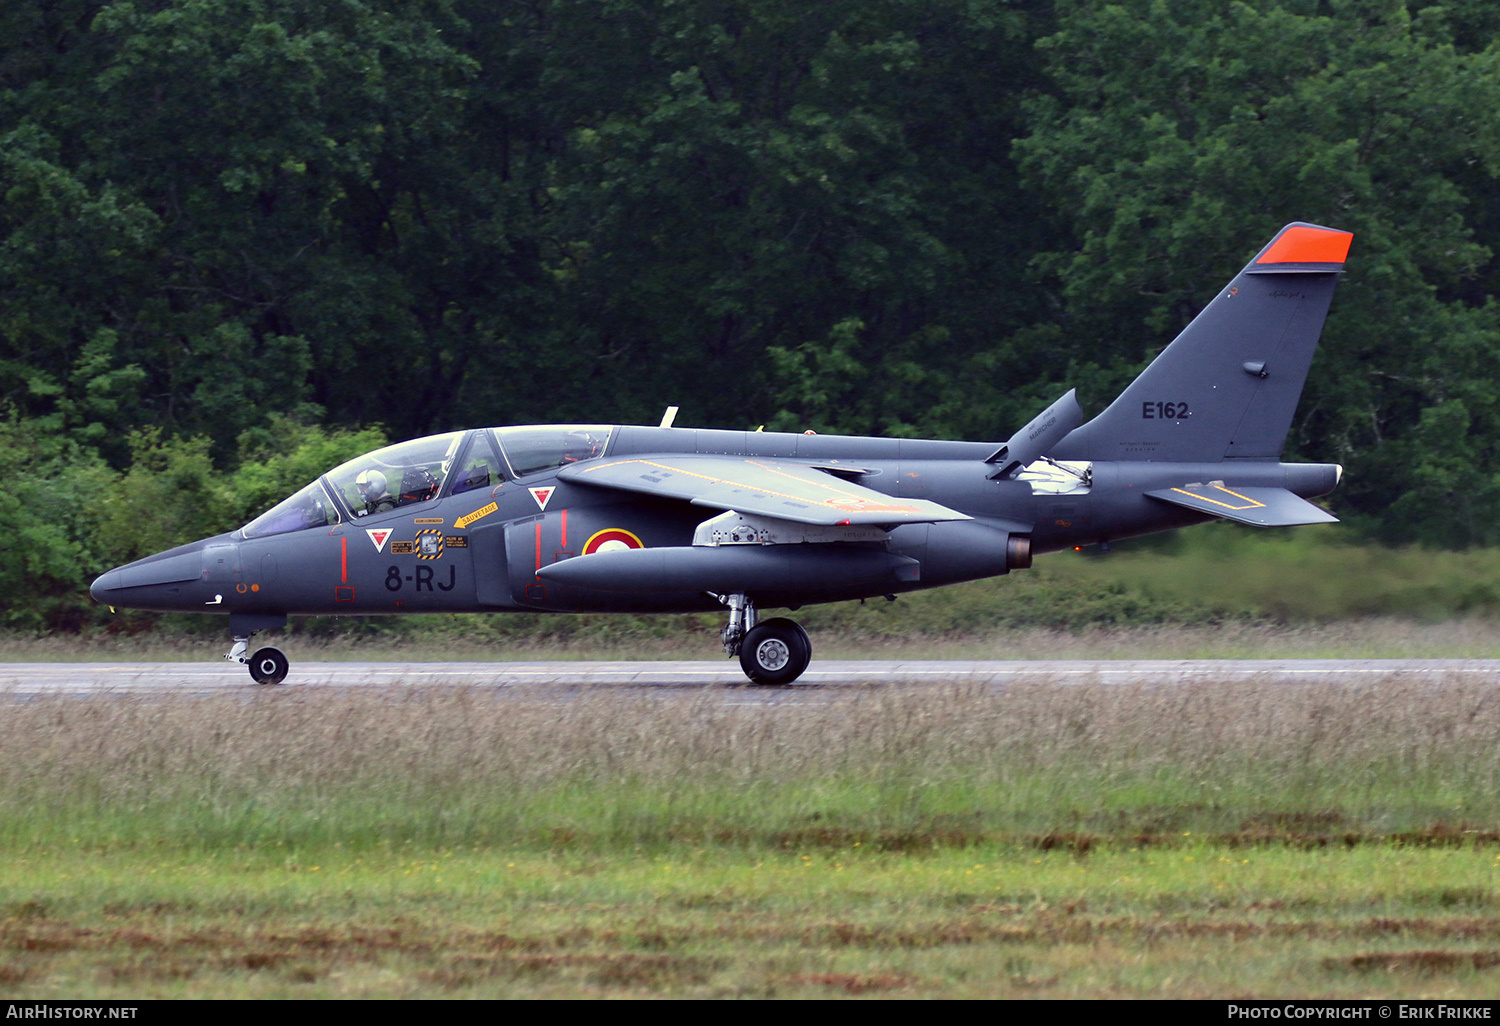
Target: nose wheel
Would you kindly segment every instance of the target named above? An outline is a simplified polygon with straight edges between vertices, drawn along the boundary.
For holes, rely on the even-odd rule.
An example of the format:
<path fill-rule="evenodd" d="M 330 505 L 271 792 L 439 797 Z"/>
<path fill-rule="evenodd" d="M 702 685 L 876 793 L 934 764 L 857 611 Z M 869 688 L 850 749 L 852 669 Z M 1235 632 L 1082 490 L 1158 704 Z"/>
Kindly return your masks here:
<path fill-rule="evenodd" d="M 285 678 L 289 670 L 289 660 L 279 649 L 272 647 L 265 647 L 258 650 L 249 658 L 249 673 L 258 685 L 279 685 Z"/>
<path fill-rule="evenodd" d="M 276 685 L 283 682 L 289 671 L 289 661 L 282 651 L 274 647 L 267 646 L 256 650 L 253 654 L 247 655 L 251 635 L 236 635 L 230 652 L 224 656 L 226 661 L 236 662 L 246 665 L 252 678 L 259 685 Z"/>

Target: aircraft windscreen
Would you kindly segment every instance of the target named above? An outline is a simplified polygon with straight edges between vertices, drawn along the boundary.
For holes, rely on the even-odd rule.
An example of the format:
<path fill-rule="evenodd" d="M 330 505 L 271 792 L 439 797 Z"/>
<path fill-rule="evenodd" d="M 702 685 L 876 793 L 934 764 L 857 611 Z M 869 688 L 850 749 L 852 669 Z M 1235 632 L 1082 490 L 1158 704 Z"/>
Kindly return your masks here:
<path fill-rule="evenodd" d="M 454 432 L 399 443 L 359 457 L 329 472 L 328 479 L 356 517 L 377 513 L 431 500 L 438 496 L 464 432 Z"/>
<path fill-rule="evenodd" d="M 606 425 L 548 425 L 498 428 L 492 429 L 516 476 L 523 476 L 604 455 L 611 429 Z"/>
<path fill-rule="evenodd" d="M 320 482 L 313 482 L 246 525 L 242 531 L 244 538 L 259 538 L 317 527 L 330 526 L 339 522 L 341 516 Z"/>
<path fill-rule="evenodd" d="M 488 432 L 481 431 L 474 434 L 472 443 L 463 457 L 462 463 L 450 476 L 450 494 L 458 494 L 479 489 L 487 489 L 500 484 L 509 478 L 503 459 L 495 448 Z"/>

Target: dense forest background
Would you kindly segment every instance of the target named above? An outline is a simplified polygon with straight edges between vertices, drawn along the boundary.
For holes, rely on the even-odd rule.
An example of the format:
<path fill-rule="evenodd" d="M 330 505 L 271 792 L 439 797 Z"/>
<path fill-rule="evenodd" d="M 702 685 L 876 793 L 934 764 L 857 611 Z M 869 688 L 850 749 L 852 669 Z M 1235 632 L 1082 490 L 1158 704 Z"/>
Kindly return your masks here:
<path fill-rule="evenodd" d="M 1478 0 L 1421 7 L 1396 0 L 816 0 L 7 0 L 0 8 L 0 532 L 0 625 L 63 630 L 90 623 L 86 580 L 112 564 L 240 523 L 339 460 L 389 440 L 465 426 L 580 420 L 654 423 L 667 403 L 683 407 L 678 424 L 1000 439 L 1072 385 L 1096 411 L 1288 220 L 1307 220 L 1354 232 L 1354 246 L 1288 446 L 1288 457 L 1343 462 L 1349 470 L 1333 508 L 1377 540 L 1459 547 L 1500 543 L 1500 312 L 1490 297 L 1500 277 L 1500 4 Z"/>

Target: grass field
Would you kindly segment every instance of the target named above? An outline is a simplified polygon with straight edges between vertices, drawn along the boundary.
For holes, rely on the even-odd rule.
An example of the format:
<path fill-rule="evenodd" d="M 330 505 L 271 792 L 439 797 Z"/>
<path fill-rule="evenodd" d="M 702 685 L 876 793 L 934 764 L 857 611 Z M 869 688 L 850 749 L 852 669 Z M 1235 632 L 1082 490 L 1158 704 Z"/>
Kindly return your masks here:
<path fill-rule="evenodd" d="M 1140 850 L 1114 845 L 1085 854 L 988 843 L 914 853 L 867 851 L 849 846 L 752 852 L 717 848 L 593 855 L 458 848 L 247 850 L 207 853 L 38 849 L 9 858 L 0 935 L 0 977 L 8 997 L 397 997 L 598 995 L 1055 997 L 1400 996 L 1493 997 L 1500 942 L 1495 903 L 1496 860 L 1492 850 L 1371 845 L 1322 851 L 1186 843 Z"/>
<path fill-rule="evenodd" d="M 799 704 L 726 705 L 724 692 L 584 691 L 564 700 L 521 689 L 288 690 L 198 698 L 54 699 L 7 704 L 0 734 L 0 980 L 8 996 L 540 996 L 573 994 L 747 996 L 1492 996 L 1500 964 L 1500 702 L 1488 683 L 1394 677 L 1361 686 L 1315 688 L 1266 682 L 1119 687 L 1034 680 L 996 690 L 957 685 L 807 692 Z"/>

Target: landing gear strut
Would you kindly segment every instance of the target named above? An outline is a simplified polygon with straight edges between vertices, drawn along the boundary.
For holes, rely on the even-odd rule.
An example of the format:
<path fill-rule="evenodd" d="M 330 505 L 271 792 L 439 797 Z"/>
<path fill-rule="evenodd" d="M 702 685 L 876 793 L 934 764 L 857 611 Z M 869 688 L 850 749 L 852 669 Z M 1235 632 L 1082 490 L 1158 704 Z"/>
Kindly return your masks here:
<path fill-rule="evenodd" d="M 714 596 L 730 609 L 730 619 L 721 632 L 721 640 L 726 654 L 732 657 L 739 654 L 746 633 L 756 625 L 758 612 L 748 597 L 742 594 Z"/>
<path fill-rule="evenodd" d="M 236 614 L 231 617 L 232 648 L 224 657 L 226 661 L 247 665 L 251 676 L 257 684 L 268 685 L 280 684 L 286 677 L 289 670 L 289 660 L 278 648 L 268 646 L 258 649 L 252 654 L 247 655 L 251 638 L 262 629 L 270 629 L 286 625 L 284 616 L 241 616 Z"/>
<path fill-rule="evenodd" d="M 742 669 L 752 682 L 759 684 L 782 685 L 795 681 L 806 669 L 810 661 L 811 643 L 806 631 L 794 621 L 780 617 L 758 622 L 757 611 L 748 596 L 741 594 L 718 596 L 730 610 L 730 619 L 720 634 L 727 655 L 738 656 Z"/>

